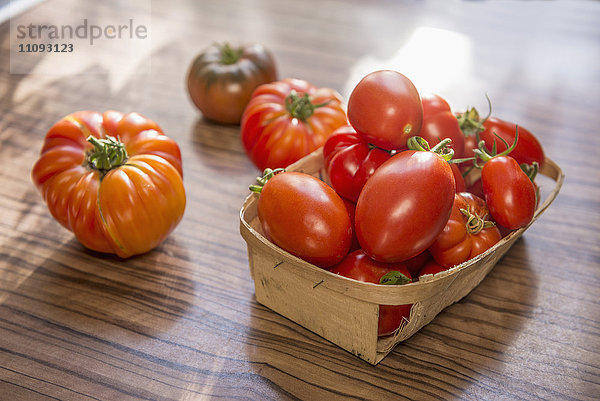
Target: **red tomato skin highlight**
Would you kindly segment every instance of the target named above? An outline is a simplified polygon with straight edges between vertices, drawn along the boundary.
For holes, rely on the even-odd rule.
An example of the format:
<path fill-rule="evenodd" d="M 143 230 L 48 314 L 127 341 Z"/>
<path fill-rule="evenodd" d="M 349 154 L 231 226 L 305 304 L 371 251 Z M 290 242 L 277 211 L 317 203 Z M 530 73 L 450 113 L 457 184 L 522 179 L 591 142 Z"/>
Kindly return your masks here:
<path fill-rule="evenodd" d="M 326 268 L 338 263 L 349 251 L 352 240 L 352 230 L 349 214 L 343 201 L 332 188 L 318 179 L 307 174 L 296 172 L 285 172 L 276 175 L 265 184 L 260 195 L 258 203 L 258 216 L 262 227 L 268 239 L 283 249 L 300 258 L 319 267 Z"/>
<path fill-rule="evenodd" d="M 357 250 L 347 255 L 341 262 L 330 269 L 332 273 L 364 282 L 379 284 L 381 277 L 392 271 L 398 271 L 407 277 L 412 278 L 404 263 L 389 264 L 375 261 L 367 256 L 363 250 Z M 379 309 L 378 336 L 384 336 L 392 334 L 404 321 L 408 321 L 410 316 L 411 304 L 405 305 L 380 305 Z"/>
<path fill-rule="evenodd" d="M 481 179 L 485 200 L 492 218 L 500 225 L 511 230 L 526 226 L 532 220 L 536 207 L 536 192 L 534 184 L 522 170 L 517 162 L 511 156 L 497 156 L 486 162 L 482 168 Z"/>
<path fill-rule="evenodd" d="M 405 76 L 398 72 L 390 70 L 374 71 L 365 76 L 356 86 L 352 92 L 348 101 L 348 120 L 362 138 L 367 142 L 387 150 L 392 150 L 405 148 L 408 138 L 417 135 L 421 129 L 423 114 L 421 100 L 418 92 L 413 83 Z"/>
<path fill-rule="evenodd" d="M 435 240 L 446 224 L 452 208 L 456 186 L 451 167 L 445 160 L 435 153 L 408 150 L 395 155 L 381 166 L 366 183 L 357 203 L 355 221 L 357 237 L 362 247 L 371 258 L 384 262 L 397 262 L 409 259 L 426 250 Z"/>

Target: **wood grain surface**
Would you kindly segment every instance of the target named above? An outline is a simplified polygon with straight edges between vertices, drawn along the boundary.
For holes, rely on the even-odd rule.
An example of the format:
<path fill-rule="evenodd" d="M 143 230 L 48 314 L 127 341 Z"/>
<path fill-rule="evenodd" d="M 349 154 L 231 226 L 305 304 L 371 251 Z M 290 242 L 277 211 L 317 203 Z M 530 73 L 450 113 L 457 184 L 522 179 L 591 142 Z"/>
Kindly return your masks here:
<path fill-rule="evenodd" d="M 99 45 L 97 55 L 82 63 L 79 73 L 64 76 L 41 73 L 37 64 L 26 74 L 10 73 L 10 23 L 28 23 L 44 13 L 68 24 L 91 15 L 134 12 L 117 0 L 72 2 L 49 0 L 0 25 L 0 400 L 183 400 L 230 399 L 263 400 L 405 399 L 520 400 L 598 400 L 600 395 L 600 122 L 600 3 L 591 1 L 519 2 L 423 2 L 312 0 L 297 2 L 273 0 L 151 1 L 152 51 L 139 55 L 105 52 Z M 243 154 L 237 126 L 219 126 L 204 120 L 189 100 L 184 82 L 192 57 L 215 41 L 261 42 L 274 53 L 281 77 L 301 78 L 339 91 L 346 99 L 355 83 L 368 71 L 391 67 L 407 74 L 421 91 L 437 91 L 458 111 L 473 105 L 486 110 L 486 93 L 492 101 L 494 115 L 520 123 L 538 136 L 550 157 L 560 165 L 567 177 L 558 198 L 467 297 L 444 310 L 428 325 L 399 346 L 375 367 L 255 302 L 245 243 L 239 233 L 238 212 L 258 171 Z M 136 111 L 158 122 L 182 149 L 187 200 L 186 216 L 164 244 L 148 254 L 124 260 L 87 251 L 53 219 L 31 181 L 30 172 L 49 126 L 65 115 L 80 109 Z M 59 72 L 68 65 L 50 64 Z"/>

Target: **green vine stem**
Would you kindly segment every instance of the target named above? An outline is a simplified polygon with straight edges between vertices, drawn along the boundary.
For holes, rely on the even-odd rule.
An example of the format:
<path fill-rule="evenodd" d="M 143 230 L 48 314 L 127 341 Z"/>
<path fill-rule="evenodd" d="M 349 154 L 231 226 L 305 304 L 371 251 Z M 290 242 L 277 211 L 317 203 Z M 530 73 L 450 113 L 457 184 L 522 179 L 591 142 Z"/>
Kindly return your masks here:
<path fill-rule="evenodd" d="M 496 134 L 494 134 L 497 138 L 501 140 L 506 147 L 504 151 L 498 154 L 497 155 L 497 150 L 496 141 L 494 141 L 491 152 L 488 152 L 485 145 L 486 145 L 485 141 L 481 140 L 478 144 L 478 149 L 474 149 L 475 157 L 479 159 L 484 163 L 488 161 L 494 157 L 503 156 L 509 155 L 516 146 L 518 142 L 519 137 L 518 126 L 515 126 L 515 137 L 514 141 L 510 146 L 503 138 Z M 478 168 L 482 168 L 482 164 L 479 164 L 476 159 L 473 164 Z"/>
<path fill-rule="evenodd" d="M 310 99 L 308 93 L 304 93 L 302 97 L 293 89 L 285 99 L 286 109 L 289 114 L 293 117 L 298 119 L 302 121 L 306 121 L 310 117 L 311 117 L 316 109 L 327 105 L 329 101 L 323 103 L 317 104 L 313 104 Z"/>
<path fill-rule="evenodd" d="M 423 138 L 418 136 L 414 136 L 409 138 L 407 142 L 407 146 L 409 150 L 420 151 L 430 151 L 439 155 L 447 161 L 449 161 L 453 158 L 454 154 L 454 150 L 448 146 L 452 141 L 450 138 L 446 138 L 431 148 L 428 142 Z"/>
<path fill-rule="evenodd" d="M 249 190 L 255 193 L 261 193 L 262 189 L 269 179 L 270 179 L 275 175 L 282 172 L 286 172 L 284 168 L 280 168 L 272 169 L 268 168 L 263 171 L 263 176 L 256 178 L 257 184 L 253 184 L 249 186 Z"/>
<path fill-rule="evenodd" d="M 476 235 L 480 233 L 484 229 L 494 227 L 495 225 L 494 221 L 487 220 L 488 216 L 486 213 L 484 216 L 479 216 L 471 211 L 470 205 L 467 209 L 460 209 L 460 212 L 467 218 L 467 222 L 465 223 L 467 232 L 472 235 Z"/>
<path fill-rule="evenodd" d="M 86 140 L 93 145 L 93 148 L 88 151 L 86 155 L 86 163 L 93 169 L 100 171 L 103 176 L 109 171 L 126 163 L 128 158 L 128 155 L 124 144 L 117 138 L 110 136 L 100 139 L 90 135 Z"/>

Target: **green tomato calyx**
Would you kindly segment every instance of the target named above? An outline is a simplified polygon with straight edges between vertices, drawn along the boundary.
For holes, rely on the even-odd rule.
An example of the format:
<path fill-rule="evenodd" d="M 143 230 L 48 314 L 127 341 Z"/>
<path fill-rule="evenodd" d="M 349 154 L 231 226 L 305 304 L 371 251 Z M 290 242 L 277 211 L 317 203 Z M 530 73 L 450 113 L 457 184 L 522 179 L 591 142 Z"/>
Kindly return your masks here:
<path fill-rule="evenodd" d="M 86 155 L 86 162 L 91 168 L 100 171 L 104 175 L 109 171 L 122 165 L 127 162 L 128 156 L 125 146 L 119 139 L 108 135 L 106 138 L 100 139 L 90 135 L 86 140 L 93 145 L 93 148 L 88 151 Z"/>
<path fill-rule="evenodd" d="M 224 44 L 219 46 L 220 53 L 221 57 L 221 63 L 225 65 L 229 65 L 237 63 L 241 57 L 243 53 L 243 48 L 232 48 L 228 42 Z"/>
<path fill-rule="evenodd" d="M 266 168 L 263 172 L 262 176 L 256 178 L 257 184 L 253 184 L 249 186 L 249 190 L 256 193 L 261 193 L 262 189 L 269 179 L 270 179 L 275 175 L 282 172 L 286 172 L 284 168 L 278 168 L 274 169 Z"/>

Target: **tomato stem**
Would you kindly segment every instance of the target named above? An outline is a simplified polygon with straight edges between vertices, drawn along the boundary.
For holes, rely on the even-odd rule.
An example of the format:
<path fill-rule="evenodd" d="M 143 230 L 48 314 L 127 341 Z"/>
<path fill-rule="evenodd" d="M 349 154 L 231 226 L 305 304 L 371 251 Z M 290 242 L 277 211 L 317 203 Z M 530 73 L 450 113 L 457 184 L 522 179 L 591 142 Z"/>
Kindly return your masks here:
<path fill-rule="evenodd" d="M 471 208 L 470 206 L 466 209 L 460 209 L 460 212 L 467 218 L 467 222 L 465 223 L 467 232 L 472 235 L 476 235 L 480 233 L 483 229 L 488 228 L 494 227 L 495 225 L 494 221 L 487 220 L 487 214 L 483 216 L 479 216 L 476 214 L 471 212 Z"/>
<path fill-rule="evenodd" d="M 410 278 L 398 271 L 390 271 L 380 278 L 379 284 L 388 285 L 403 285 L 412 282 Z"/>
<path fill-rule="evenodd" d="M 263 175 L 261 177 L 257 177 L 256 180 L 258 184 L 253 184 L 249 186 L 249 190 L 256 193 L 261 193 L 262 189 L 269 179 L 270 179 L 276 174 L 283 172 L 285 172 L 285 168 L 280 168 L 272 169 L 268 168 L 263 171 Z"/>
<path fill-rule="evenodd" d="M 431 149 L 428 142 L 424 138 L 417 136 L 413 136 L 408 139 L 407 144 L 408 149 L 418 151 L 430 151 L 437 154 L 447 161 L 450 161 L 454 155 L 454 150 L 448 146 L 452 141 L 450 138 L 446 138 L 441 141 L 432 148 Z"/>
<path fill-rule="evenodd" d="M 221 58 L 221 63 L 225 65 L 229 65 L 234 64 L 240 59 L 243 53 L 243 48 L 232 48 L 229 43 L 225 43 L 219 47 Z"/>
<path fill-rule="evenodd" d="M 104 175 L 109 171 L 126 163 L 128 156 L 125 146 L 119 139 L 111 136 L 101 139 L 95 137 L 90 135 L 86 140 L 93 145 L 93 148 L 88 151 L 86 155 L 86 162 L 91 168 L 100 171 Z"/>
<path fill-rule="evenodd" d="M 302 97 L 293 89 L 285 99 L 286 109 L 291 116 L 298 119 L 302 121 L 306 121 L 314 112 L 316 108 L 322 107 L 327 105 L 329 101 L 323 103 L 317 104 L 312 104 L 308 94 L 304 93 Z"/>
<path fill-rule="evenodd" d="M 486 145 L 485 141 L 481 140 L 478 144 L 478 149 L 474 149 L 475 157 L 480 159 L 484 163 L 490 160 L 494 157 L 501 156 L 507 156 L 513 151 L 517 144 L 519 139 L 518 126 L 515 126 L 515 139 L 513 143 L 509 146 L 507 142 L 503 138 L 498 135 L 494 133 L 494 135 L 502 141 L 506 148 L 503 152 L 497 154 L 497 145 L 495 139 L 494 141 L 491 152 L 488 152 L 485 145 Z M 483 166 L 475 160 L 474 165 L 479 168 Z"/>

